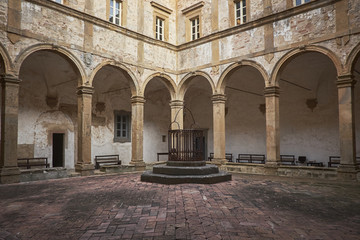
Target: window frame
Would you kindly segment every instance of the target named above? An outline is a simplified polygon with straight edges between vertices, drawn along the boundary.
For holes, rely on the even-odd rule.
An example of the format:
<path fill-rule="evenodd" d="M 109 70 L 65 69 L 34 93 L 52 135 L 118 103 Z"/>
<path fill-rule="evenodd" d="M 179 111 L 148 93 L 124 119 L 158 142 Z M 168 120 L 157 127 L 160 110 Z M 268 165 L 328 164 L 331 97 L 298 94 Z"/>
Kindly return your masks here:
<path fill-rule="evenodd" d="M 122 8 L 123 8 L 122 4 L 122 0 L 109 0 L 109 9 L 108 20 L 109 22 L 119 26 L 122 26 Z M 119 3 L 119 10 L 118 8 L 119 17 L 116 17 L 116 12 L 117 14 L 116 8 L 116 4 Z M 119 21 L 119 23 L 116 23 L 117 18 Z M 112 3 L 113 1 L 113 6 L 112 6 L 111 2 Z M 113 18 L 111 21 L 111 17 Z"/>
<path fill-rule="evenodd" d="M 297 1 L 299 0 L 294 0 L 293 3 L 295 7 L 297 6 L 301 6 L 302 5 L 310 2 L 312 0 L 300 0 L 300 4 L 297 4 Z"/>
<path fill-rule="evenodd" d="M 228 0 L 229 8 L 229 19 L 230 27 L 238 26 L 246 23 L 250 21 L 251 21 L 251 14 L 250 7 L 251 9 L 251 4 L 250 0 L 245 0 L 246 10 L 246 21 L 240 24 L 237 24 L 236 13 L 236 3 L 241 1 L 243 0 Z"/>
<path fill-rule="evenodd" d="M 165 24 L 165 20 L 157 16 L 155 18 L 156 23 L 155 24 L 155 38 L 158 40 L 163 41 L 165 40 L 164 35 Z"/>
<path fill-rule="evenodd" d="M 114 113 L 114 142 L 121 142 L 119 143 L 131 142 L 131 112 L 126 111 L 122 110 L 115 110 Z M 127 118 L 126 119 L 126 127 L 125 125 L 126 136 L 118 136 L 117 133 L 119 131 L 124 131 L 122 127 L 123 122 L 123 117 Z M 120 129 L 117 127 L 118 123 L 117 119 L 119 115 L 121 119 L 120 125 Z"/>
<path fill-rule="evenodd" d="M 195 40 L 199 38 L 200 38 L 200 18 L 201 17 L 197 16 L 191 19 L 190 18 L 191 25 L 190 23 L 191 27 L 191 41 Z"/>
<path fill-rule="evenodd" d="M 182 12 L 185 16 L 185 21 L 186 41 L 189 42 L 189 41 L 193 41 L 202 37 L 202 7 L 206 4 L 202 1 L 193 5 L 182 10 Z M 197 36 L 194 40 L 193 38 L 193 31 L 192 20 L 197 19 L 198 17 L 198 21 Z"/>
<path fill-rule="evenodd" d="M 169 16 L 171 15 L 172 11 L 172 10 L 153 1 L 150 2 L 150 3 L 153 8 L 153 26 L 154 38 L 160 41 L 166 41 L 166 43 L 169 39 Z M 163 29 L 163 35 L 162 33 L 163 38 L 161 39 L 158 38 L 157 31 L 157 19 L 159 19 L 163 20 L 163 26 L 162 31 Z"/>
<path fill-rule="evenodd" d="M 235 14 L 234 12 L 235 18 L 235 25 L 237 26 L 243 24 L 247 22 L 247 1 L 245 0 L 236 0 L 238 1 L 234 1 L 234 6 Z M 240 14 L 238 17 L 238 10 Z M 238 7 L 238 3 L 239 5 L 239 10 Z M 244 12 L 244 8 L 245 10 L 245 15 Z M 245 7 L 244 5 L 245 3 Z"/>

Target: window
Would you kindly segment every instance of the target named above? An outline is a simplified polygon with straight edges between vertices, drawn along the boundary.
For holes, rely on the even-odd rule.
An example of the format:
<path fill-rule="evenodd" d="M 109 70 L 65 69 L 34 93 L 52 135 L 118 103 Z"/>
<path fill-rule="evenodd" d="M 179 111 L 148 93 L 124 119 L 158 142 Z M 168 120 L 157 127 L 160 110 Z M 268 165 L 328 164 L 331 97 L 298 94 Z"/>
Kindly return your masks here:
<path fill-rule="evenodd" d="M 172 12 L 172 10 L 168 8 L 153 1 L 149 2 L 153 8 L 153 28 L 155 39 L 163 41 L 168 41 L 169 39 L 169 18 Z"/>
<path fill-rule="evenodd" d="M 131 123 L 131 117 L 130 112 L 122 111 L 115 111 L 114 114 L 114 142 L 129 142 L 131 139 L 131 131 L 130 127 Z"/>
<path fill-rule="evenodd" d="M 195 18 L 190 20 L 191 22 L 191 40 L 196 40 L 196 39 L 200 38 L 200 30 L 199 17 L 197 17 Z"/>
<path fill-rule="evenodd" d="M 246 0 L 243 0 L 235 2 L 235 9 L 236 25 L 239 25 L 245 23 L 247 19 L 246 8 Z"/>
<path fill-rule="evenodd" d="M 181 9 L 182 12 L 185 16 L 185 27 L 186 33 L 185 38 L 186 36 L 186 41 L 190 41 L 195 40 L 201 37 L 202 29 L 201 22 L 202 24 L 202 7 L 206 4 L 202 1 L 197 3 L 182 10 Z"/>
<path fill-rule="evenodd" d="M 305 3 L 310 2 L 310 0 L 295 0 L 295 6 L 298 6 Z"/>
<path fill-rule="evenodd" d="M 156 17 L 156 39 L 159 40 L 164 40 L 164 19 L 162 19 L 158 17 Z"/>
<path fill-rule="evenodd" d="M 52 0 L 58 3 L 63 4 L 63 0 Z"/>
<path fill-rule="evenodd" d="M 110 0 L 110 10 L 109 21 L 115 24 L 120 25 L 121 25 L 121 1 L 117 0 Z"/>

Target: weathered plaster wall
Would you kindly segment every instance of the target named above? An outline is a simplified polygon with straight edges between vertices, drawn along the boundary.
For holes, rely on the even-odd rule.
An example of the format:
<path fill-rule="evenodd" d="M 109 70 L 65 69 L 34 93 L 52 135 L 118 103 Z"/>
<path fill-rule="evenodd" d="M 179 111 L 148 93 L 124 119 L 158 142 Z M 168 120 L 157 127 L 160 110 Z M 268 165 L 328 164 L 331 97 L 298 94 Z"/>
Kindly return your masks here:
<path fill-rule="evenodd" d="M 282 0 L 273 0 L 271 1 L 272 5 L 272 11 L 275 13 L 280 12 L 286 10 L 286 2 L 288 1 L 284 0 L 286 1 Z"/>
<path fill-rule="evenodd" d="M 8 1 L 6 0 L 0 2 L 0 26 L 6 26 L 7 22 L 7 15 L 8 5 Z M 3 31 L 0 32 L 3 33 Z"/>
<path fill-rule="evenodd" d="M 211 43 L 206 43 L 201 45 L 181 51 L 178 55 L 179 58 L 178 63 L 179 68 L 183 70 L 184 69 L 191 69 L 196 67 L 197 66 L 201 66 L 211 62 L 211 57 L 212 59 L 211 52 Z"/>
<path fill-rule="evenodd" d="M 250 30 L 238 33 L 227 37 L 220 40 L 220 59 L 223 60 L 236 57 L 242 56 L 256 52 L 264 50 L 264 27 L 255 28 Z"/>
<path fill-rule="evenodd" d="M 354 28 L 359 26 L 360 18 L 360 13 L 359 15 L 360 9 L 360 2 L 357 0 L 348 0 L 348 5 L 349 13 L 348 11 L 349 19 L 349 26 L 354 27 Z"/>
<path fill-rule="evenodd" d="M 294 16 L 293 17 L 278 21 L 273 23 L 274 33 L 274 43 L 275 47 L 282 47 L 292 43 L 298 42 L 302 42 L 307 41 L 311 39 L 323 37 L 329 34 L 334 33 L 336 29 L 335 20 L 335 11 L 334 6 L 328 6 L 321 8 L 317 9 Z"/>
<path fill-rule="evenodd" d="M 22 4 L 22 19 L 21 28 L 39 36 L 39 37 L 44 39 L 49 40 L 60 45 L 67 46 L 83 46 L 84 36 L 84 24 L 82 20 L 69 16 L 64 15 L 56 11 L 34 4 L 29 2 L 23 1 Z"/>

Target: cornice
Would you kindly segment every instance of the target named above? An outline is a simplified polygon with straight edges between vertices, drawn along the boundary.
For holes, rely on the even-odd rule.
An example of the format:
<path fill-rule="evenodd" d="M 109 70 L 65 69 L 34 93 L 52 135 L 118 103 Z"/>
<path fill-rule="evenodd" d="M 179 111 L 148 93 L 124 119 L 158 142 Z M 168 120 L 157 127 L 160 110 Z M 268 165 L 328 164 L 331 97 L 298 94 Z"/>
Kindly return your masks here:
<path fill-rule="evenodd" d="M 206 4 L 202 1 L 200 2 L 199 2 L 188 7 L 182 10 L 181 10 L 184 15 L 186 15 L 191 12 L 195 10 L 204 6 Z"/>
<path fill-rule="evenodd" d="M 151 6 L 152 6 L 161 10 L 162 11 L 167 13 L 170 14 L 172 13 L 172 10 L 155 2 L 153 1 L 150 2 Z"/>

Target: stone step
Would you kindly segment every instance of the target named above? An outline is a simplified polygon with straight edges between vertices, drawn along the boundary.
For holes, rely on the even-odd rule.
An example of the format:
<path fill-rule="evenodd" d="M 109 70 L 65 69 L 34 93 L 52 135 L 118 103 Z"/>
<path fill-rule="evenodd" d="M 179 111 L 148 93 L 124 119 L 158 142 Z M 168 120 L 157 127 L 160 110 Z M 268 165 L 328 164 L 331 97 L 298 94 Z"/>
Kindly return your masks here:
<path fill-rule="evenodd" d="M 199 167 L 193 166 L 171 166 L 164 164 L 160 165 L 157 165 L 153 167 L 153 173 L 157 174 L 174 175 L 205 175 L 219 173 L 219 169 L 216 165 L 212 165 L 198 166 Z"/>
<path fill-rule="evenodd" d="M 226 181 L 230 181 L 232 177 L 229 173 L 221 171 L 220 172 L 206 175 L 174 175 L 158 174 L 154 173 L 151 171 L 145 171 L 141 176 L 141 181 L 154 183 L 169 184 L 193 183 L 204 184 L 210 184 L 222 182 Z"/>

